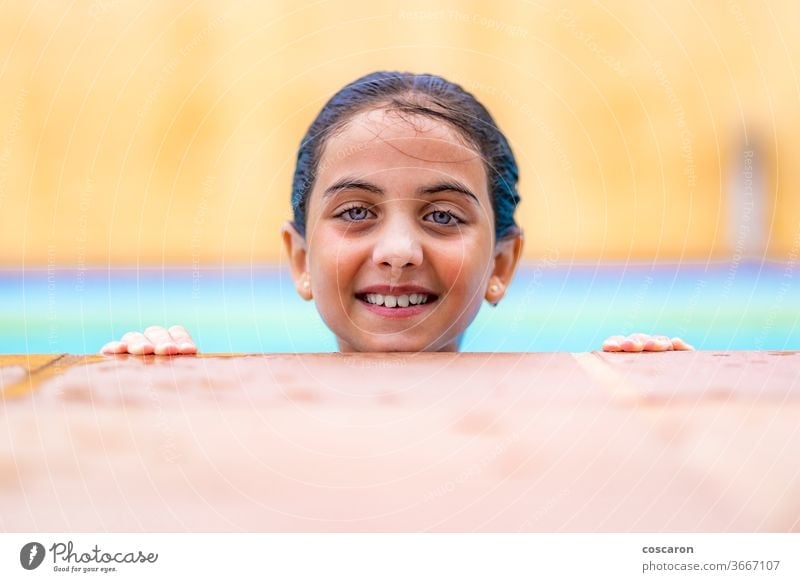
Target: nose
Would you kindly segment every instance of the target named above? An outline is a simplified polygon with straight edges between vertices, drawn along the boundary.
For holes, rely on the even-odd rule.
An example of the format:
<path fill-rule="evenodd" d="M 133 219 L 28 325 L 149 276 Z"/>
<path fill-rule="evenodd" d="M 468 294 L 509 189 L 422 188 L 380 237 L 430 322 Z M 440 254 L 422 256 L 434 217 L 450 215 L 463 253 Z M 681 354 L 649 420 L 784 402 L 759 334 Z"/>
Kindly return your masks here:
<path fill-rule="evenodd" d="M 373 250 L 372 258 L 375 264 L 384 267 L 390 267 L 393 278 L 398 278 L 404 269 L 419 266 L 422 262 L 423 255 L 422 246 L 412 226 L 400 221 L 394 221 L 382 228 Z"/>

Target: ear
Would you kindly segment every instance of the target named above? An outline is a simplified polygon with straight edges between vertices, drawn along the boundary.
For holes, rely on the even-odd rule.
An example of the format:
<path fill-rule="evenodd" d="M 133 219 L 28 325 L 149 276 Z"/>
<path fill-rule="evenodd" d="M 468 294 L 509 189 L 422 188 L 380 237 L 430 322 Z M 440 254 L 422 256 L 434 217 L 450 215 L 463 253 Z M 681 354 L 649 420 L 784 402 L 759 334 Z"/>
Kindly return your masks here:
<path fill-rule="evenodd" d="M 290 269 L 298 294 L 307 301 L 311 300 L 313 296 L 307 262 L 307 248 L 305 239 L 297 230 L 293 222 L 287 221 L 283 226 L 281 230 L 281 234 L 288 257 Z"/>
<path fill-rule="evenodd" d="M 521 256 L 523 245 L 523 235 L 520 230 L 496 242 L 492 273 L 488 281 L 485 299 L 495 306 L 503 297 L 512 279 Z"/>

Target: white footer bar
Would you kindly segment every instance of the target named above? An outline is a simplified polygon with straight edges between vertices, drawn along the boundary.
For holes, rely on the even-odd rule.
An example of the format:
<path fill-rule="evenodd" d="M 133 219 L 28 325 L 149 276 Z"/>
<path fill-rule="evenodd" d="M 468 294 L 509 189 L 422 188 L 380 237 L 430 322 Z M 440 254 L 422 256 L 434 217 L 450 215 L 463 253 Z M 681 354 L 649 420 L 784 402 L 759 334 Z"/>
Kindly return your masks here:
<path fill-rule="evenodd" d="M 192 576 L 223 578 L 226 582 L 235 580 L 412 582 L 423 581 L 466 581 L 607 580 L 737 580 L 800 581 L 800 534 L 430 534 L 103 534 L 17 533 L 0 535 L 0 580 L 91 580 L 104 581 L 182 579 Z"/>

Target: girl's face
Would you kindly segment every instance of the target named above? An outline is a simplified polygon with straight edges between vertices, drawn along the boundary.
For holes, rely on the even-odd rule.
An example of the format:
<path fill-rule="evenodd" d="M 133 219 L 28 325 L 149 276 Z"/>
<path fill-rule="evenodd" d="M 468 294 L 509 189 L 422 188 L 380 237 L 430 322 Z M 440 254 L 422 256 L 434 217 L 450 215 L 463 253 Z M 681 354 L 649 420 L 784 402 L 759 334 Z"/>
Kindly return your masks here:
<path fill-rule="evenodd" d="M 500 300 L 513 273 L 521 248 L 521 236 L 495 243 L 493 212 L 484 162 L 480 154 L 450 125 L 424 116 L 411 116 L 375 108 L 353 117 L 342 130 L 327 139 L 307 208 L 306 240 L 288 223 L 283 232 L 298 292 L 307 299 L 314 298 L 320 315 L 337 337 L 341 351 L 456 351 L 464 331 L 476 315 L 484 298 L 494 303 Z"/>

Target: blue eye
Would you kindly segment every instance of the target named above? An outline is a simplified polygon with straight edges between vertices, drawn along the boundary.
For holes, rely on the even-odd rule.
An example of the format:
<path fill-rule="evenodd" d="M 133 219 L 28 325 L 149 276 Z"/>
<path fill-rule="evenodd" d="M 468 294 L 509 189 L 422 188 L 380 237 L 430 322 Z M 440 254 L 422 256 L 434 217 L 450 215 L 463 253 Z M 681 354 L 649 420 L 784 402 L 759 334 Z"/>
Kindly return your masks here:
<path fill-rule="evenodd" d="M 354 206 L 344 210 L 340 214 L 336 215 L 343 218 L 346 220 L 355 222 L 360 221 L 366 220 L 370 216 L 371 212 L 367 207 L 363 206 Z"/>
<path fill-rule="evenodd" d="M 442 210 L 436 210 L 425 216 L 425 219 L 436 224 L 446 226 L 455 226 L 462 222 L 462 221 L 449 212 Z"/>

